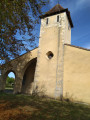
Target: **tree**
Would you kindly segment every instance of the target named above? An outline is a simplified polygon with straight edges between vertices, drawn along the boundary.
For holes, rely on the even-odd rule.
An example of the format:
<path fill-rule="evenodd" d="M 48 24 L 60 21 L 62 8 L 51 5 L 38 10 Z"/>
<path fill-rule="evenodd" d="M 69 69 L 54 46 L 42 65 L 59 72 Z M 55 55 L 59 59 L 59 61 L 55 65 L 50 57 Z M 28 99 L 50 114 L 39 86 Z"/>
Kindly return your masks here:
<path fill-rule="evenodd" d="M 10 56 L 11 58 L 15 58 L 18 54 L 19 55 L 22 50 L 26 50 L 29 48 L 26 48 L 25 43 L 26 39 L 23 37 L 26 33 L 29 35 L 28 41 L 30 42 L 30 46 L 33 47 L 33 44 L 35 40 L 35 36 L 33 35 L 33 31 L 35 27 L 36 24 L 39 23 L 39 17 L 42 13 L 42 7 L 46 5 L 49 1 L 49 0 L 17 0 L 1 0 L 0 3 L 0 60 L 10 60 Z M 17 38 L 17 33 L 21 35 L 22 35 L 22 38 L 22 39 Z"/>
<path fill-rule="evenodd" d="M 7 77 L 6 84 L 6 86 L 12 86 L 10 85 L 14 84 L 15 79 L 12 77 Z"/>

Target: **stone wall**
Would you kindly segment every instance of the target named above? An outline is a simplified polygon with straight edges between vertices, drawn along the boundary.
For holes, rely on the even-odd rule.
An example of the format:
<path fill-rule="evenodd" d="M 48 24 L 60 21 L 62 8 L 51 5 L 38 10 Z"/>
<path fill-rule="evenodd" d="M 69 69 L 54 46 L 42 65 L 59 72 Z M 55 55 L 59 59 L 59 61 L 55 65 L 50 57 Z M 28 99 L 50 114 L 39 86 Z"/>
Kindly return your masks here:
<path fill-rule="evenodd" d="M 9 72 L 14 72 L 15 74 L 15 78 L 14 93 L 16 93 L 21 92 L 22 84 L 23 77 L 26 70 L 29 65 L 30 61 L 35 58 L 37 58 L 37 48 L 33 50 L 15 59 L 11 61 L 6 64 L 5 63 L 2 67 L 2 72 L 1 70 L 2 73 L 0 81 L 0 90 L 4 90 L 5 89 L 6 81 L 7 77 Z"/>

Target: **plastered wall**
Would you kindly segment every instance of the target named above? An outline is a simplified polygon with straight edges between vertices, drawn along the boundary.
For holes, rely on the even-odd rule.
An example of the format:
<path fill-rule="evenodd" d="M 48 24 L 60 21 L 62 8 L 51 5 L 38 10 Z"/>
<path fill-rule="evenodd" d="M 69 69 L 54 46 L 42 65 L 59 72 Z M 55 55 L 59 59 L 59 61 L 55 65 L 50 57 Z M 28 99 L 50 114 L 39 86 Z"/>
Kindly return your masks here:
<path fill-rule="evenodd" d="M 90 51 L 74 47 L 67 45 L 65 45 L 64 48 L 64 73 L 63 88 L 63 96 L 66 98 L 73 99 L 71 100 L 83 102 L 90 103 Z"/>
<path fill-rule="evenodd" d="M 64 43 L 70 43 L 71 41 L 70 37 L 71 35 L 71 27 L 68 33 L 68 21 L 66 13 L 61 13 L 59 14 L 58 14 L 60 19 L 59 20 L 61 21 L 57 22 L 57 15 L 52 15 L 54 16 L 47 17 L 43 19 L 41 19 L 41 23 L 40 36 L 38 52 L 37 59 L 37 63 L 35 75 L 35 80 L 36 84 L 41 91 L 44 91 L 45 94 L 51 97 L 54 97 L 55 99 L 55 96 L 60 98 L 60 95 L 62 91 L 63 83 L 62 85 L 63 77 L 63 57 Z M 47 55 L 46 55 L 50 50 L 53 54 L 54 55 L 52 59 L 48 59 Z M 46 19 L 48 18 L 48 25 L 46 25 Z M 57 93 L 58 90 L 58 95 Z"/>

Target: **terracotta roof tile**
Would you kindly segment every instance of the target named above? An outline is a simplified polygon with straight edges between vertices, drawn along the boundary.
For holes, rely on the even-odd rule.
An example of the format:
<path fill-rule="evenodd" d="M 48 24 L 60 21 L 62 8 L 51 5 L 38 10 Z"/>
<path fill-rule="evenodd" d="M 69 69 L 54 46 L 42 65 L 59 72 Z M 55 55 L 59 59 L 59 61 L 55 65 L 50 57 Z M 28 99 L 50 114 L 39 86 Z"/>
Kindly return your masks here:
<path fill-rule="evenodd" d="M 65 9 L 60 5 L 58 4 L 55 6 L 47 12 L 45 13 L 48 14 L 48 15 L 56 12 L 60 12 L 60 11 Z"/>

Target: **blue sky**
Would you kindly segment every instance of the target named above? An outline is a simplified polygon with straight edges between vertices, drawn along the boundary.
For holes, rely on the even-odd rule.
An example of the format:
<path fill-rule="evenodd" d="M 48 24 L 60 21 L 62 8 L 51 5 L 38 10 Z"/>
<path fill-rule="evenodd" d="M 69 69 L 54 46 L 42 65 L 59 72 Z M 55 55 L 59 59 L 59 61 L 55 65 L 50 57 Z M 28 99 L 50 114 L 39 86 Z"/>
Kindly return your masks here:
<path fill-rule="evenodd" d="M 74 45 L 90 49 L 90 0 L 59 0 L 62 7 L 67 8 L 68 8 L 71 14 L 71 16 L 74 26 L 74 28 L 72 28 L 71 39 L 71 44 Z M 46 12 L 53 7 L 58 3 L 58 0 L 50 0 L 50 4 L 48 4 L 48 6 L 43 8 L 43 11 Z M 36 27 L 38 32 L 39 30 L 40 32 L 40 25 L 39 25 Z M 11 77 L 15 77 L 13 73 L 10 73 L 9 76 Z M 37 44 L 38 42 L 40 40 L 37 40 Z M 39 35 L 39 31 L 37 34 Z M 26 35 L 25 37 L 27 37 Z"/>
<path fill-rule="evenodd" d="M 59 3 L 60 3 L 62 7 L 67 8 L 68 8 L 71 14 L 71 16 L 74 26 L 74 28 L 72 28 L 71 39 L 72 43 L 71 41 L 71 44 L 74 45 L 90 49 L 90 0 L 59 0 L 60 2 Z M 50 6 L 51 8 L 57 4 L 58 2 L 57 2 L 58 0 L 54 0 L 50 0 L 51 2 Z"/>
<path fill-rule="evenodd" d="M 58 2 L 59 1 L 59 3 L 60 3 L 62 7 L 67 8 L 68 8 L 71 14 L 71 16 L 74 26 L 74 28 L 72 28 L 71 39 L 71 44 L 74 45 L 90 49 L 90 0 L 55 0 L 50 0 L 50 3 L 42 9 L 44 13 L 45 12 L 46 12 L 56 5 Z M 36 26 L 36 30 L 33 31 L 34 34 L 38 36 L 37 37 L 39 37 L 40 29 L 40 24 Z M 30 46 L 29 43 L 27 43 L 29 41 L 26 41 L 27 44 L 26 47 L 30 48 L 30 50 L 33 49 L 28 46 Z M 17 38 L 18 38 L 22 39 L 19 34 L 17 34 Z M 27 39 L 28 38 L 29 38 L 27 34 L 23 36 Z M 36 43 L 38 47 L 38 45 L 39 39 L 37 38 Z M 26 51 L 22 51 L 22 53 L 20 54 L 22 54 Z"/>
<path fill-rule="evenodd" d="M 74 28 L 72 28 L 71 39 L 72 37 L 71 42 L 72 40 L 71 44 L 74 45 L 90 49 L 90 0 L 54 0 L 50 0 L 50 3 L 42 9 L 44 13 L 45 12 L 46 12 L 56 5 L 58 2 L 59 1 L 60 5 L 65 8 L 68 8 L 71 14 L 71 16 L 74 26 Z M 37 25 L 36 28 L 36 30 L 34 30 L 34 34 L 36 34 L 39 38 L 40 25 Z M 38 45 L 38 41 L 39 41 L 37 38 L 36 42 Z M 27 34 L 25 37 L 28 38 Z M 30 45 L 28 44 L 27 44 L 28 46 Z"/>
<path fill-rule="evenodd" d="M 7 75 L 10 77 L 11 77 L 15 78 L 15 74 L 12 72 L 11 72 Z"/>

